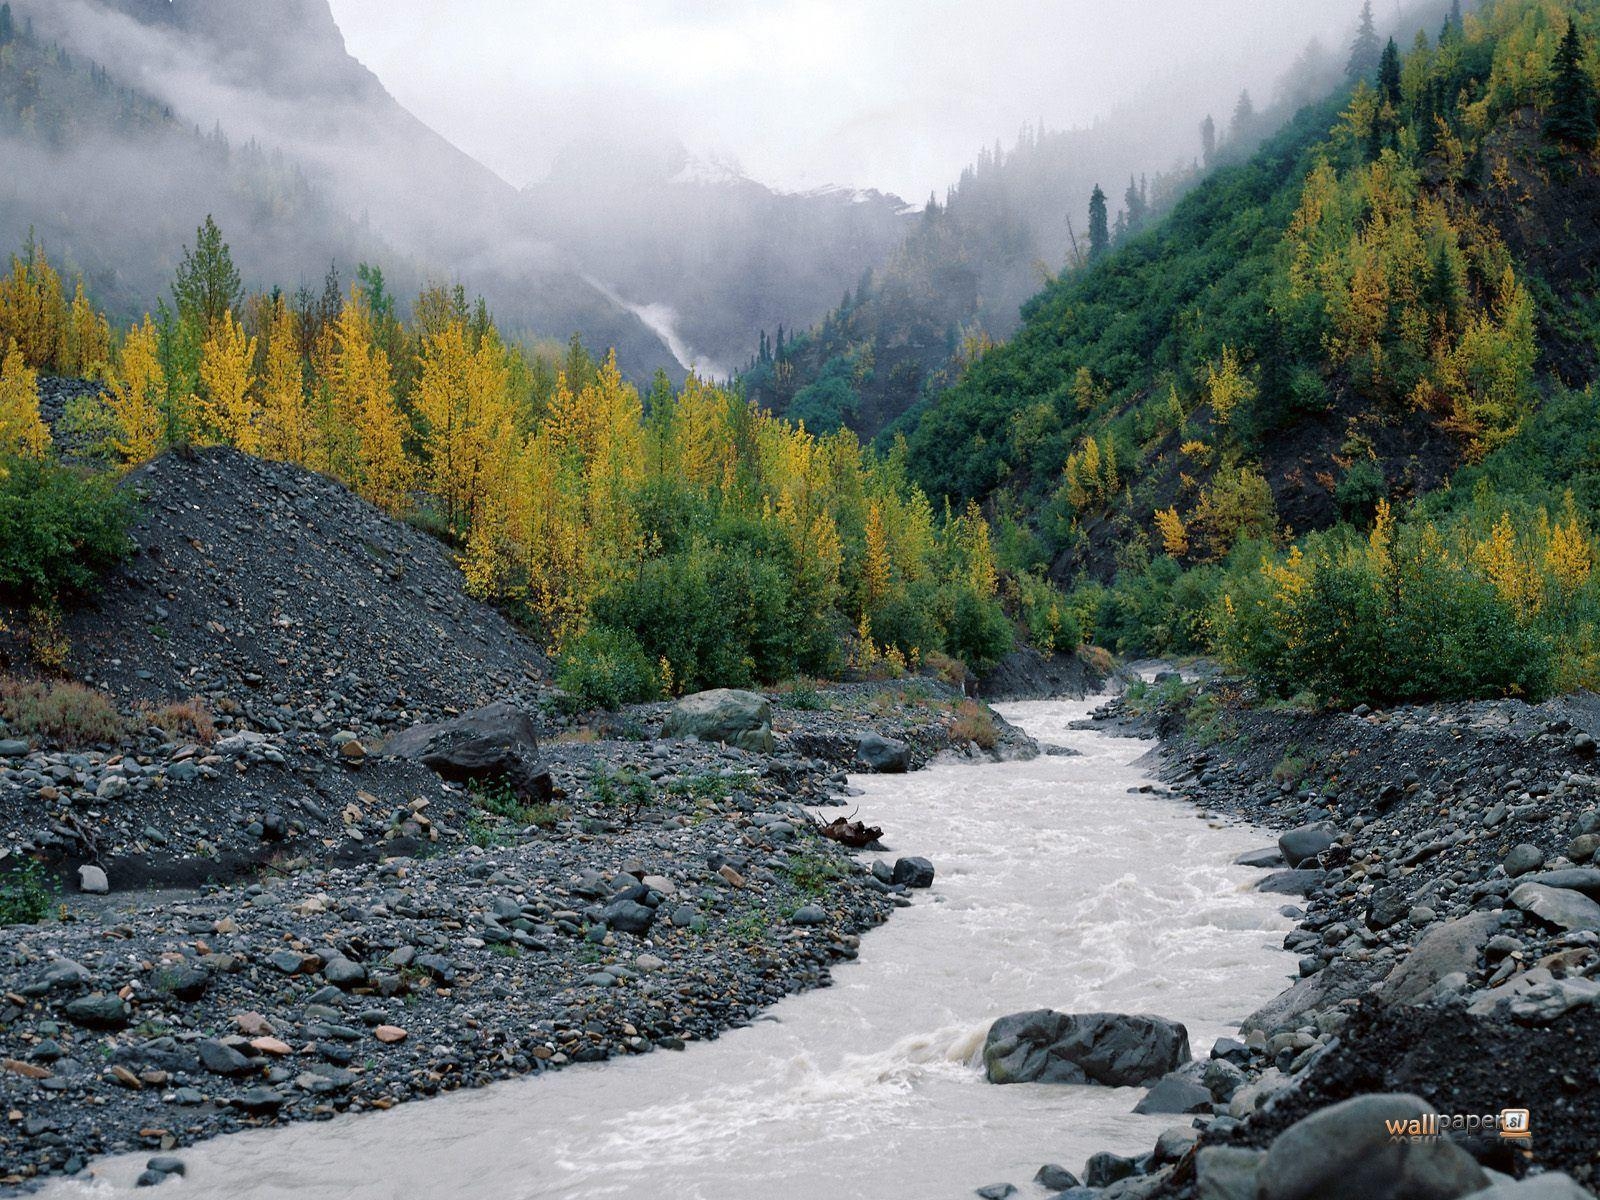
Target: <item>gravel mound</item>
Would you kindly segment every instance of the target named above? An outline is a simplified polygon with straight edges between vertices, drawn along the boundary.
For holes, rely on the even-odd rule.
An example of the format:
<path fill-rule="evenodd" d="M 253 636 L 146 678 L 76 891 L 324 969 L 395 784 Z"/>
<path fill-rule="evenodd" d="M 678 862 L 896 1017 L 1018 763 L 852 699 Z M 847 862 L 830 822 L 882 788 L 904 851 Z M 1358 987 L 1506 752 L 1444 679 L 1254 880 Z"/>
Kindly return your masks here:
<path fill-rule="evenodd" d="M 235 700 L 255 727 L 275 731 L 301 724 L 295 714 L 308 711 L 323 718 L 312 724 L 360 721 L 387 727 L 533 691 L 547 664 L 537 648 L 498 612 L 469 598 L 450 550 L 432 538 L 382 513 L 326 477 L 289 465 L 261 461 L 223 447 L 164 455 L 132 473 L 127 483 L 146 497 L 133 537 L 138 550 L 94 604 L 70 615 L 71 672 L 126 697 L 157 701 L 194 694 Z"/>

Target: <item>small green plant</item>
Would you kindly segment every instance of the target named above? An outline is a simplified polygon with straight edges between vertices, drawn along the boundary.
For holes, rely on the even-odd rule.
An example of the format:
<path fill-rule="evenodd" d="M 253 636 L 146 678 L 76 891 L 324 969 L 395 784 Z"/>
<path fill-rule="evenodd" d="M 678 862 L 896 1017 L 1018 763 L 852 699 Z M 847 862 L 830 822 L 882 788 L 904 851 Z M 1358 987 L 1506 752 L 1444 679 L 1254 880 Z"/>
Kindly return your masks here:
<path fill-rule="evenodd" d="M 1271 776 L 1273 782 L 1294 784 L 1299 782 L 1305 775 L 1308 769 L 1308 762 L 1297 746 L 1291 745 L 1285 754 L 1272 769 Z"/>
<path fill-rule="evenodd" d="M 754 908 L 728 922 L 726 927 L 728 934 L 737 941 L 749 942 L 763 940 L 774 924 L 773 915 L 760 908 Z"/>
<path fill-rule="evenodd" d="M 44 867 L 36 861 L 28 859 L 0 879 L 0 926 L 38 923 L 48 915 L 54 902 L 54 891 Z"/>
<path fill-rule="evenodd" d="M 527 819 L 527 806 L 505 780 L 492 781 L 474 781 L 469 788 L 476 807 L 488 813 L 525 824 L 530 823 Z"/>
<path fill-rule="evenodd" d="M 564 694 L 564 706 L 571 712 L 587 711 L 596 707 L 615 710 L 627 704 L 643 702 L 659 698 L 662 692 L 662 678 L 659 665 L 651 660 L 631 633 L 597 626 L 569 642 L 562 651 L 556 682 Z"/>
<path fill-rule="evenodd" d="M 0 600 L 54 611 L 64 600 L 93 591 L 103 573 L 126 558 L 131 548 L 128 530 L 134 514 L 133 500 L 109 477 L 26 457 L 9 457 L 0 463 L 0 545 L 7 549 L 0 556 Z"/>
<path fill-rule="evenodd" d="M 949 727 L 951 739 L 956 743 L 975 745 L 984 750 L 991 750 L 999 743 L 999 729 L 991 713 L 984 705 L 972 700 L 964 700 L 958 705 Z"/>
<path fill-rule="evenodd" d="M 521 957 L 521 949 L 515 942 L 508 942 L 491 943 L 488 948 L 491 953 L 503 958 L 516 959 Z"/>
<path fill-rule="evenodd" d="M 506 827 L 502 820 L 486 820 L 482 815 L 474 814 L 468 818 L 466 829 L 468 840 L 472 845 L 485 849 L 500 848 L 514 844 L 516 840 L 514 832 Z"/>
<path fill-rule="evenodd" d="M 590 794 L 596 805 L 603 809 L 619 812 L 627 820 L 631 821 L 653 799 L 653 785 L 647 776 L 630 768 L 614 772 L 603 766 L 596 768 L 590 782 Z"/>
<path fill-rule="evenodd" d="M 832 707 L 814 681 L 802 678 L 795 680 L 785 688 L 780 690 L 781 703 L 788 708 L 803 711 L 821 711 Z"/>
<path fill-rule="evenodd" d="M 815 896 L 823 895 L 837 882 L 846 878 L 847 872 L 834 860 L 821 854 L 809 851 L 791 855 L 783 872 L 799 890 Z"/>

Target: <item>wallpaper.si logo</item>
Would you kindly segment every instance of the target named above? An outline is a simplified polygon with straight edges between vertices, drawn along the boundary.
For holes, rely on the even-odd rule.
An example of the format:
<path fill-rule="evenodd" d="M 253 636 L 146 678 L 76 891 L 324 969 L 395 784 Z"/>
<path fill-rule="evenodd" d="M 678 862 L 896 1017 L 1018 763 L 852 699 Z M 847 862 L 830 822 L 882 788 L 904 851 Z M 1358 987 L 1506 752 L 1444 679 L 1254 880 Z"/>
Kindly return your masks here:
<path fill-rule="evenodd" d="M 1517 1141 L 1531 1139 L 1531 1111 L 1525 1108 L 1506 1108 L 1495 1114 L 1428 1114 L 1408 1119 L 1385 1119 L 1385 1126 L 1392 1142 L 1433 1140 L 1454 1133 L 1474 1134 L 1494 1131 L 1504 1140 Z"/>

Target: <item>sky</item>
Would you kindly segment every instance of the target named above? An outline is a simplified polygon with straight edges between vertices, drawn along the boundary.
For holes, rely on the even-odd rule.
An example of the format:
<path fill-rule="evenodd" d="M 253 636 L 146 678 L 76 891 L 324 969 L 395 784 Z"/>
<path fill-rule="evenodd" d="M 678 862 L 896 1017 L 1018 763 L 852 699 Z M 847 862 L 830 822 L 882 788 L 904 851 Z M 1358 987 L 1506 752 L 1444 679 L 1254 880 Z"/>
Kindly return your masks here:
<path fill-rule="evenodd" d="M 330 0 L 349 47 L 418 116 L 517 187 L 542 179 L 564 144 L 677 138 L 696 156 L 738 163 L 750 176 L 780 187 L 873 187 L 916 201 L 945 188 L 983 145 L 1012 141 L 1024 121 L 1056 128 L 1086 125 L 1122 105 L 1171 102 L 1176 116 L 1211 107 L 1223 121 L 1242 85 L 1268 100 L 1271 85 L 1313 35 L 1341 53 L 1361 0 L 449 0 Z"/>

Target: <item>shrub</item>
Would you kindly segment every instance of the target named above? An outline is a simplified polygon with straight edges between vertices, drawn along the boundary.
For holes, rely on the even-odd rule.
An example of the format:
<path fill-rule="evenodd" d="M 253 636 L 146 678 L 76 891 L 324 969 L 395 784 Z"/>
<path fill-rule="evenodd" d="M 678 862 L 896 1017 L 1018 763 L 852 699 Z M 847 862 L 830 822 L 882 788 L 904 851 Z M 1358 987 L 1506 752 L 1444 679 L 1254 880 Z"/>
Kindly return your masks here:
<path fill-rule="evenodd" d="M 36 861 L 29 859 L 14 867 L 6 874 L 0 877 L 0 926 L 37 923 L 47 916 L 53 902 L 53 889 L 44 868 Z"/>
<path fill-rule="evenodd" d="M 111 699 L 104 693 L 75 682 L 57 681 L 25 681 L 0 676 L 0 713 L 15 732 L 23 736 L 38 736 L 53 739 L 69 746 L 115 742 L 126 732 L 126 723 Z"/>
<path fill-rule="evenodd" d="M 572 640 L 561 654 L 556 683 L 567 695 L 570 705 L 580 710 L 598 707 L 614 710 L 626 704 L 644 702 L 659 697 L 661 690 L 660 668 L 651 660 L 630 632 L 598 626 Z"/>
<path fill-rule="evenodd" d="M 159 707 L 145 707 L 142 715 L 147 723 L 172 736 L 185 736 L 202 745 L 210 745 L 218 739 L 217 727 L 203 699 L 197 695 L 185 701 L 169 702 Z"/>
<path fill-rule="evenodd" d="M 0 462 L 0 547 L 0 600 L 49 609 L 66 599 L 92 591 L 101 574 L 127 557 L 130 547 L 127 531 L 133 516 L 133 504 L 108 475 L 94 475 L 39 460 L 10 458 Z"/>
<path fill-rule="evenodd" d="M 984 750 L 992 750 L 999 743 L 999 729 L 989 709 L 980 703 L 972 700 L 962 700 L 957 707 L 949 727 L 951 739 L 958 743 L 975 745 Z"/>
<path fill-rule="evenodd" d="M 973 671 L 981 673 L 989 669 L 1013 647 L 1014 630 L 997 600 L 978 595 L 972 588 L 956 582 L 945 588 L 941 597 L 945 629 L 944 648 L 965 662 Z"/>

